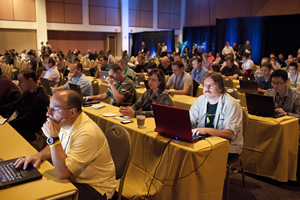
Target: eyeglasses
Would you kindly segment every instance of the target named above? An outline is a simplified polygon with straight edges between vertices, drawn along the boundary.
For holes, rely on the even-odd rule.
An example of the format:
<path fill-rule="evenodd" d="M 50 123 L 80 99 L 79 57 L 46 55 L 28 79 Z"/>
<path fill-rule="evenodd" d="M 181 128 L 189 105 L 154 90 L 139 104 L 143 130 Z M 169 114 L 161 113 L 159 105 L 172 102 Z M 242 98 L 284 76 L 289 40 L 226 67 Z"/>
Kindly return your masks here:
<path fill-rule="evenodd" d="M 205 88 L 209 87 L 211 89 L 215 88 L 217 86 L 213 84 L 204 84 L 203 87 Z"/>
<path fill-rule="evenodd" d="M 50 110 L 52 112 L 56 112 L 66 109 L 73 109 L 71 108 L 60 108 L 50 107 L 52 108 L 48 107 L 47 108 L 48 112 Z"/>
<path fill-rule="evenodd" d="M 285 82 L 271 82 L 273 86 L 274 85 L 281 85 Z"/>

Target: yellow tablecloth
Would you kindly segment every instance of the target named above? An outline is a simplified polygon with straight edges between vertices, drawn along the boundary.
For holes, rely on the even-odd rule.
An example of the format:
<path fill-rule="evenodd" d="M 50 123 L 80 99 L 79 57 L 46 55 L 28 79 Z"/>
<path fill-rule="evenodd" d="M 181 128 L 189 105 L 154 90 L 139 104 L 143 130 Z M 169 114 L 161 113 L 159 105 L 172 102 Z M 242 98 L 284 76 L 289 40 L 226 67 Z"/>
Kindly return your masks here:
<path fill-rule="evenodd" d="M 38 169 L 43 176 L 42 179 L 4 189 L 0 190 L 0 199 L 19 200 L 39 199 L 52 198 L 58 195 L 62 195 L 69 196 L 74 200 L 78 198 L 77 188 L 66 179 L 62 180 L 59 179 L 56 171 L 52 165 L 48 161 L 44 161 Z M 0 150 L 1 154 L 0 156 L 3 160 L 7 160 L 24 156 L 28 156 L 36 154 L 38 152 L 21 136 L 7 123 L 3 124 L 5 125 L 0 125 Z"/>
<path fill-rule="evenodd" d="M 114 117 L 103 117 L 103 113 L 115 113 L 117 116 L 121 114 L 118 112 L 119 108 L 104 103 L 100 103 L 107 106 L 99 110 L 94 110 L 87 108 L 83 108 L 84 112 L 92 118 L 101 128 L 104 132 L 111 126 L 116 124 L 125 127 L 129 132 L 132 138 L 132 158 L 125 181 L 123 196 L 129 199 L 144 199 L 147 195 L 148 187 L 154 174 L 155 168 L 159 165 L 156 175 L 150 190 L 150 199 L 183 199 L 187 200 L 204 199 L 222 199 L 222 194 L 225 175 L 226 163 L 229 147 L 229 141 L 218 137 L 211 137 L 206 140 L 200 141 L 196 143 L 190 143 L 173 140 L 167 147 L 163 155 L 162 153 L 165 145 L 170 138 L 163 137 L 154 132 L 155 124 L 153 118 L 146 118 L 145 129 L 138 129 L 137 126 L 136 118 L 131 119 L 133 123 L 122 125 L 119 120 L 112 119 Z M 162 155 L 161 164 L 158 163 Z"/>
<path fill-rule="evenodd" d="M 245 171 L 259 175 L 268 177 L 282 182 L 286 182 L 289 180 L 296 181 L 297 161 L 299 138 L 299 127 L 298 120 L 299 119 L 287 116 L 275 119 L 273 118 L 261 117 L 249 114 L 249 123 L 245 134 L 242 158 Z"/>

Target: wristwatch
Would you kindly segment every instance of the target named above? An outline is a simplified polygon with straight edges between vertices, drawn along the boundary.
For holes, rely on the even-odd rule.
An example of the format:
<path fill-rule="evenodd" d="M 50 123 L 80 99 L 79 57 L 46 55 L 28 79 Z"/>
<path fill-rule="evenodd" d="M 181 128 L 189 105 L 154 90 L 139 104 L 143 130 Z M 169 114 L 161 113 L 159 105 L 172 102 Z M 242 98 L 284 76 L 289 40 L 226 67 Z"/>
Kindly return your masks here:
<path fill-rule="evenodd" d="M 55 137 L 53 138 L 49 137 L 49 139 L 48 137 L 46 141 L 48 145 L 52 145 L 53 144 L 60 139 L 58 138 L 60 137 Z"/>

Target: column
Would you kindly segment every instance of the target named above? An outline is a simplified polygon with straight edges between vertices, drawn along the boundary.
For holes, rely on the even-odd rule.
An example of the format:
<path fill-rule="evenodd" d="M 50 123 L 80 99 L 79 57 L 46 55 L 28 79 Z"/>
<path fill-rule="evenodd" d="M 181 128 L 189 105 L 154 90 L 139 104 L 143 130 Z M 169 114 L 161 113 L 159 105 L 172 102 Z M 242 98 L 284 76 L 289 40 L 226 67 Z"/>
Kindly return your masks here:
<path fill-rule="evenodd" d="M 119 43 L 121 42 L 122 44 L 122 51 L 127 50 L 128 53 L 130 51 L 129 46 L 129 1 L 127 0 L 122 0 L 121 3 L 121 31 L 122 37 L 121 41 L 116 41 Z"/>
<path fill-rule="evenodd" d="M 185 21 L 185 12 L 186 4 L 186 0 L 181 0 L 181 9 L 180 24 L 180 31 L 178 41 L 182 43 L 183 41 L 183 29 Z"/>
<path fill-rule="evenodd" d="M 41 42 L 44 42 L 44 44 L 48 41 L 47 32 L 47 26 L 46 9 L 46 1 L 44 0 L 37 0 L 35 1 L 36 15 L 36 28 L 37 46 L 37 52 L 40 52 Z"/>

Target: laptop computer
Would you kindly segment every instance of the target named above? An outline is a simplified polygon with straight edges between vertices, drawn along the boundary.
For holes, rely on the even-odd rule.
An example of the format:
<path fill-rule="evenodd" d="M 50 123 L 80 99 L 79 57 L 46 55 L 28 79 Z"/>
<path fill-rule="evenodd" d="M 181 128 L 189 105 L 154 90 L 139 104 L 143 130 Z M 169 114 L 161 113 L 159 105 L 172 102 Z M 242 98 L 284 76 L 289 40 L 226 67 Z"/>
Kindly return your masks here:
<path fill-rule="evenodd" d="M 273 110 L 275 110 L 275 106 L 273 101 L 273 97 L 264 95 L 246 93 L 246 98 L 248 113 L 251 114 L 265 117 L 269 117 L 276 118 L 284 116 L 284 115 L 280 113 L 277 113 Z"/>
<path fill-rule="evenodd" d="M 252 81 L 256 80 L 255 79 L 254 75 L 243 75 L 241 80 L 240 78 L 240 80 Z"/>
<path fill-rule="evenodd" d="M 243 80 L 238 81 L 240 82 L 240 92 L 248 93 L 257 94 L 258 94 L 258 83 L 253 81 Z"/>
<path fill-rule="evenodd" d="M 109 75 L 108 76 L 108 71 L 99 71 L 99 77 L 102 82 L 106 82 L 107 83 L 106 79 Z"/>
<path fill-rule="evenodd" d="M 193 137 L 191 127 L 190 117 L 189 114 L 189 110 L 185 109 L 179 108 L 163 105 L 152 103 L 152 107 L 156 126 L 156 130 L 158 134 L 185 141 L 190 142 L 192 143 L 205 138 L 209 136 L 207 135 L 198 135 L 195 137 Z"/>
<path fill-rule="evenodd" d="M 69 83 L 69 87 L 70 89 L 75 91 L 83 98 L 82 92 L 80 86 L 76 84 Z M 92 104 L 96 104 L 101 102 L 96 100 L 90 100 L 90 99 L 86 101 L 84 99 L 83 102 L 83 106 L 88 106 Z"/>
<path fill-rule="evenodd" d="M 1 161 L 0 164 L 0 189 L 2 189 L 10 187 L 14 185 L 16 185 L 28 182 L 42 178 L 43 175 L 35 168 L 30 163 L 27 168 L 28 169 L 22 170 L 24 169 L 16 169 L 14 165 L 13 165 L 17 159 L 16 157 L 16 159 L 12 159 L 5 161 Z"/>
<path fill-rule="evenodd" d="M 151 89 L 150 88 L 148 84 L 148 81 L 150 80 L 144 80 L 144 83 L 147 90 Z"/>
<path fill-rule="evenodd" d="M 47 95 L 48 93 L 51 97 L 52 96 L 52 92 L 50 87 L 48 79 L 44 78 L 42 78 L 40 77 L 41 84 L 43 88 Z"/>

